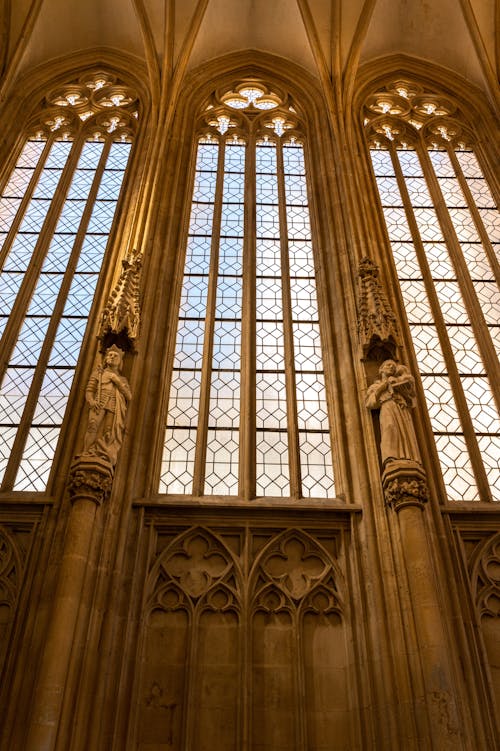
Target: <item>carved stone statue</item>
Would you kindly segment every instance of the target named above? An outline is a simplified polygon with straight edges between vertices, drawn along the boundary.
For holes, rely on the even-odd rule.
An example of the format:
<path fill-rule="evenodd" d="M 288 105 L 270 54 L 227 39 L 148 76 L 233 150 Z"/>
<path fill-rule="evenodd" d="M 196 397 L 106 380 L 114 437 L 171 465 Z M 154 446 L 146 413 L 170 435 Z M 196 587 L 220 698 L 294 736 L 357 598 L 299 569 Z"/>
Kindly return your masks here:
<path fill-rule="evenodd" d="M 84 439 L 84 453 L 99 456 L 108 460 L 111 466 L 115 465 L 123 437 L 127 405 L 131 397 L 131 393 L 127 379 L 120 375 L 123 361 L 123 352 L 114 345 L 105 351 L 102 365 L 98 366 L 91 376 L 86 389 L 85 396 L 90 408 L 87 429 Z"/>
<path fill-rule="evenodd" d="M 413 425 L 410 410 L 415 405 L 415 393 L 414 380 L 406 366 L 399 364 L 392 360 L 385 360 L 379 368 L 379 378 L 369 387 L 366 398 L 366 404 L 369 409 L 380 409 L 381 451 L 383 465 L 389 462 L 399 460 L 407 460 L 422 463 Z"/>

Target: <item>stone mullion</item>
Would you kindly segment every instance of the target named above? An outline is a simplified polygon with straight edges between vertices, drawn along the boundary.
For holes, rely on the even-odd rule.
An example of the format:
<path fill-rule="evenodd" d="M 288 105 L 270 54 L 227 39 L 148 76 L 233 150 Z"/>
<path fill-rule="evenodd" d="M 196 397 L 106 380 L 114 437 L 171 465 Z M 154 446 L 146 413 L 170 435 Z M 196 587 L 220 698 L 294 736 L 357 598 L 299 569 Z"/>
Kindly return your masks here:
<path fill-rule="evenodd" d="M 23 220 L 28 206 L 32 198 L 35 189 L 38 183 L 49 153 L 56 138 L 52 137 L 47 139 L 46 143 L 43 149 L 24 194 L 11 226 L 6 236 L 0 255 L 0 269 L 3 267 L 11 248 L 13 242 L 18 232 L 20 226 Z M 14 165 L 5 183 L 8 184 L 16 165 Z"/>
<path fill-rule="evenodd" d="M 200 674 L 197 668 L 198 646 L 199 634 L 200 612 L 195 606 L 191 607 L 189 614 L 191 620 L 188 639 L 185 689 L 184 692 L 184 706 L 185 710 L 183 714 L 182 725 L 182 747 L 183 751 L 197 751 L 193 746 L 193 732 L 194 728 L 197 723 L 197 708 L 195 705 L 195 701 L 197 682 L 200 678 Z"/>
<path fill-rule="evenodd" d="M 484 500 L 492 501 L 491 491 L 482 460 L 474 429 L 451 345 L 446 330 L 446 326 L 432 278 L 431 273 L 406 184 L 394 144 L 391 144 L 390 149 L 394 170 L 397 181 L 413 243 L 421 270 L 434 322 L 436 327 L 458 412 L 459 417 L 463 430 L 479 492 Z"/>
<path fill-rule="evenodd" d="M 3 490 L 12 489 L 24 447 L 29 431 L 45 374 L 58 327 L 62 317 L 78 260 L 85 237 L 111 146 L 112 141 L 108 139 L 104 146 L 93 180 L 68 262 L 50 321 L 36 366 L 30 389 L 5 473 L 2 485 Z"/>
<path fill-rule="evenodd" d="M 473 219 L 474 223 L 498 285 L 500 286 L 500 265 L 483 222 L 479 211 L 461 167 L 459 161 L 456 156 L 454 148 L 450 144 L 446 144 L 449 157 L 456 174 L 458 181 L 463 192 Z"/>
<path fill-rule="evenodd" d="M 425 145 L 418 149 L 429 190 L 448 250 L 455 270 L 458 282 L 470 320 L 470 324 L 474 332 L 478 345 L 499 411 L 500 411 L 500 370 L 498 362 L 498 358 L 489 335 L 486 322 L 480 305 L 477 298 L 455 229 L 453 224 Z"/>
<path fill-rule="evenodd" d="M 245 193 L 244 224 L 242 324 L 241 333 L 241 400 L 240 423 L 239 474 L 239 495 L 246 500 L 255 498 L 256 490 L 256 446 L 255 425 L 256 403 L 256 336 L 255 331 L 256 309 L 256 139 L 253 133 L 247 144 L 245 166 Z"/>
<path fill-rule="evenodd" d="M 295 652 L 293 661 L 293 665 L 295 686 L 294 697 L 296 705 L 295 718 L 295 730 L 297 741 L 297 751 L 308 751 L 308 729 L 307 706 L 305 699 L 306 695 L 305 657 L 303 628 L 304 624 L 304 620 L 303 599 L 299 605 L 296 605 L 293 615 L 294 628 L 295 632 L 294 646 Z"/>
<path fill-rule="evenodd" d="M 290 497 L 297 499 L 302 496 L 298 422 L 296 393 L 296 381 L 293 334 L 288 242 L 288 230 L 286 204 L 286 195 L 282 144 L 280 140 L 276 145 L 277 153 L 277 174 L 280 232 L 282 305 L 284 340 L 284 352 L 287 416 L 288 450 L 290 473 Z"/>
<path fill-rule="evenodd" d="M 19 333 L 44 261 L 66 199 L 82 148 L 82 141 L 78 138 L 73 143 L 49 209 L 41 230 L 27 270 L 17 296 L 4 333 L 0 350 L 0 379 L 2 378 L 16 344 Z"/>
<path fill-rule="evenodd" d="M 212 368 L 214 332 L 216 309 L 216 301 L 219 261 L 219 251 L 224 180 L 225 140 L 221 138 L 219 142 L 219 152 L 214 201 L 214 211 L 212 226 L 209 278 L 207 297 L 201 381 L 200 397 L 193 483 L 193 496 L 203 496 L 206 468 L 206 461 Z"/>
<path fill-rule="evenodd" d="M 240 694 L 239 731 L 240 751 L 250 751 L 250 735 L 252 724 L 253 693 L 252 688 L 252 650 L 251 646 L 252 632 L 252 624 L 251 593 L 249 587 L 249 573 L 251 569 L 251 546 L 252 538 L 249 526 L 247 524 L 243 538 L 244 542 L 241 554 L 242 568 L 241 592 L 240 605 L 241 609 L 240 636 L 240 668 L 242 676 Z"/>

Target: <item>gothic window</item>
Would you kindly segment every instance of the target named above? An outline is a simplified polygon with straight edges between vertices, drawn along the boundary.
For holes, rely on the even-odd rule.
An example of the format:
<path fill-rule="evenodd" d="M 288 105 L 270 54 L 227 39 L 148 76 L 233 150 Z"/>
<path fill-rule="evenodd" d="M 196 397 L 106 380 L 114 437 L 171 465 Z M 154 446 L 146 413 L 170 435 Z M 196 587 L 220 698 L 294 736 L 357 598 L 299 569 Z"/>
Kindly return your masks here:
<path fill-rule="evenodd" d="M 220 95 L 211 97 L 200 123 L 191 214 L 172 376 L 160 486 L 162 492 L 199 495 L 226 494 L 250 498 L 258 496 L 331 497 L 334 491 L 328 420 L 305 169 L 305 156 L 299 114 L 287 96 L 254 82 L 244 82 Z"/>
<path fill-rule="evenodd" d="M 373 94 L 365 104 L 365 122 L 373 166 L 401 291 L 448 499 L 455 501 L 500 500 L 500 428 L 499 411 L 500 381 L 498 357 L 500 350 L 499 306 L 500 302 L 500 223 L 494 200 L 475 151 L 473 134 L 458 106 L 452 99 L 407 82 L 395 81 Z"/>
<path fill-rule="evenodd" d="M 1 291 L 0 328 L 0 481 L 3 490 L 45 490 L 100 270 L 129 156 L 137 115 L 136 94 L 106 72 L 94 72 L 50 92 L 30 122 L 26 138 L 14 166 L 0 186 L 0 287 Z"/>

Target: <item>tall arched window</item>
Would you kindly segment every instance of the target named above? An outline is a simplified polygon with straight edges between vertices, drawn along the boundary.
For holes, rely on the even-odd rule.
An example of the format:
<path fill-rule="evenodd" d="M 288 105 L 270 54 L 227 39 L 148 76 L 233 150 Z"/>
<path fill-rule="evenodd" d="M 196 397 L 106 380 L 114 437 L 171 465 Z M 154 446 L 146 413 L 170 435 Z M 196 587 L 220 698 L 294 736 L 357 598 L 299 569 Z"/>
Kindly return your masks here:
<path fill-rule="evenodd" d="M 448 498 L 455 501 L 500 500 L 500 422 L 499 418 L 500 378 L 498 355 L 500 351 L 500 270 L 499 259 L 500 223 L 494 200 L 474 151 L 474 137 L 458 105 L 450 98 L 405 81 L 393 81 L 368 98 L 364 114 L 372 161 L 407 317 Z"/>
<path fill-rule="evenodd" d="M 26 139 L 14 167 L 1 186 L 0 211 L 0 285 L 2 302 L 0 312 L 0 482 L 3 490 L 45 490 L 85 329 L 129 156 L 137 115 L 137 95 L 108 72 L 98 71 L 83 76 L 50 92 L 30 122 Z"/>
<path fill-rule="evenodd" d="M 188 494 L 226 494 L 249 498 L 260 496 L 330 497 L 334 495 L 333 476 L 307 190 L 303 141 L 299 115 L 287 94 L 253 81 L 244 81 L 212 97 L 202 115 L 178 327 L 173 367 L 160 488 L 162 492 Z"/>

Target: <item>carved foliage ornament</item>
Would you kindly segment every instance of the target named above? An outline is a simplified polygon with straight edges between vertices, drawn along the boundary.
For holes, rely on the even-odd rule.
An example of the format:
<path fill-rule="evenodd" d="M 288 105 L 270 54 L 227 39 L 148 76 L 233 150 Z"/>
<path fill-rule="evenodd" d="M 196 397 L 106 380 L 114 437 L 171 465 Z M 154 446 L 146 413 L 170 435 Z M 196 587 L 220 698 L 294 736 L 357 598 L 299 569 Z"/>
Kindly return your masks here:
<path fill-rule="evenodd" d="M 103 342 L 105 346 L 116 340 L 121 344 L 125 344 L 124 349 L 133 349 L 139 334 L 140 322 L 140 299 L 139 294 L 142 264 L 142 254 L 136 250 L 131 250 L 122 262 L 122 270 L 119 278 L 110 296 L 101 316 L 98 338 Z"/>
<path fill-rule="evenodd" d="M 100 504 L 107 498 L 110 492 L 112 483 L 112 470 L 107 461 L 97 457 L 83 456 L 75 458 L 71 467 L 68 488 L 71 497 L 73 501 L 79 498 L 85 498 L 93 500 L 95 503 Z"/>
<path fill-rule="evenodd" d="M 388 464 L 382 475 L 382 482 L 386 503 L 397 511 L 406 506 L 422 506 L 428 499 L 429 495 L 425 472 L 419 463 L 403 460 L 394 462 Z"/>
<path fill-rule="evenodd" d="M 373 261 L 366 257 L 360 263 L 358 271 L 358 332 L 363 352 L 363 357 L 371 359 L 383 359 L 389 355 L 394 356 L 399 341 L 396 318 L 386 297 L 379 279 L 379 269 Z"/>

